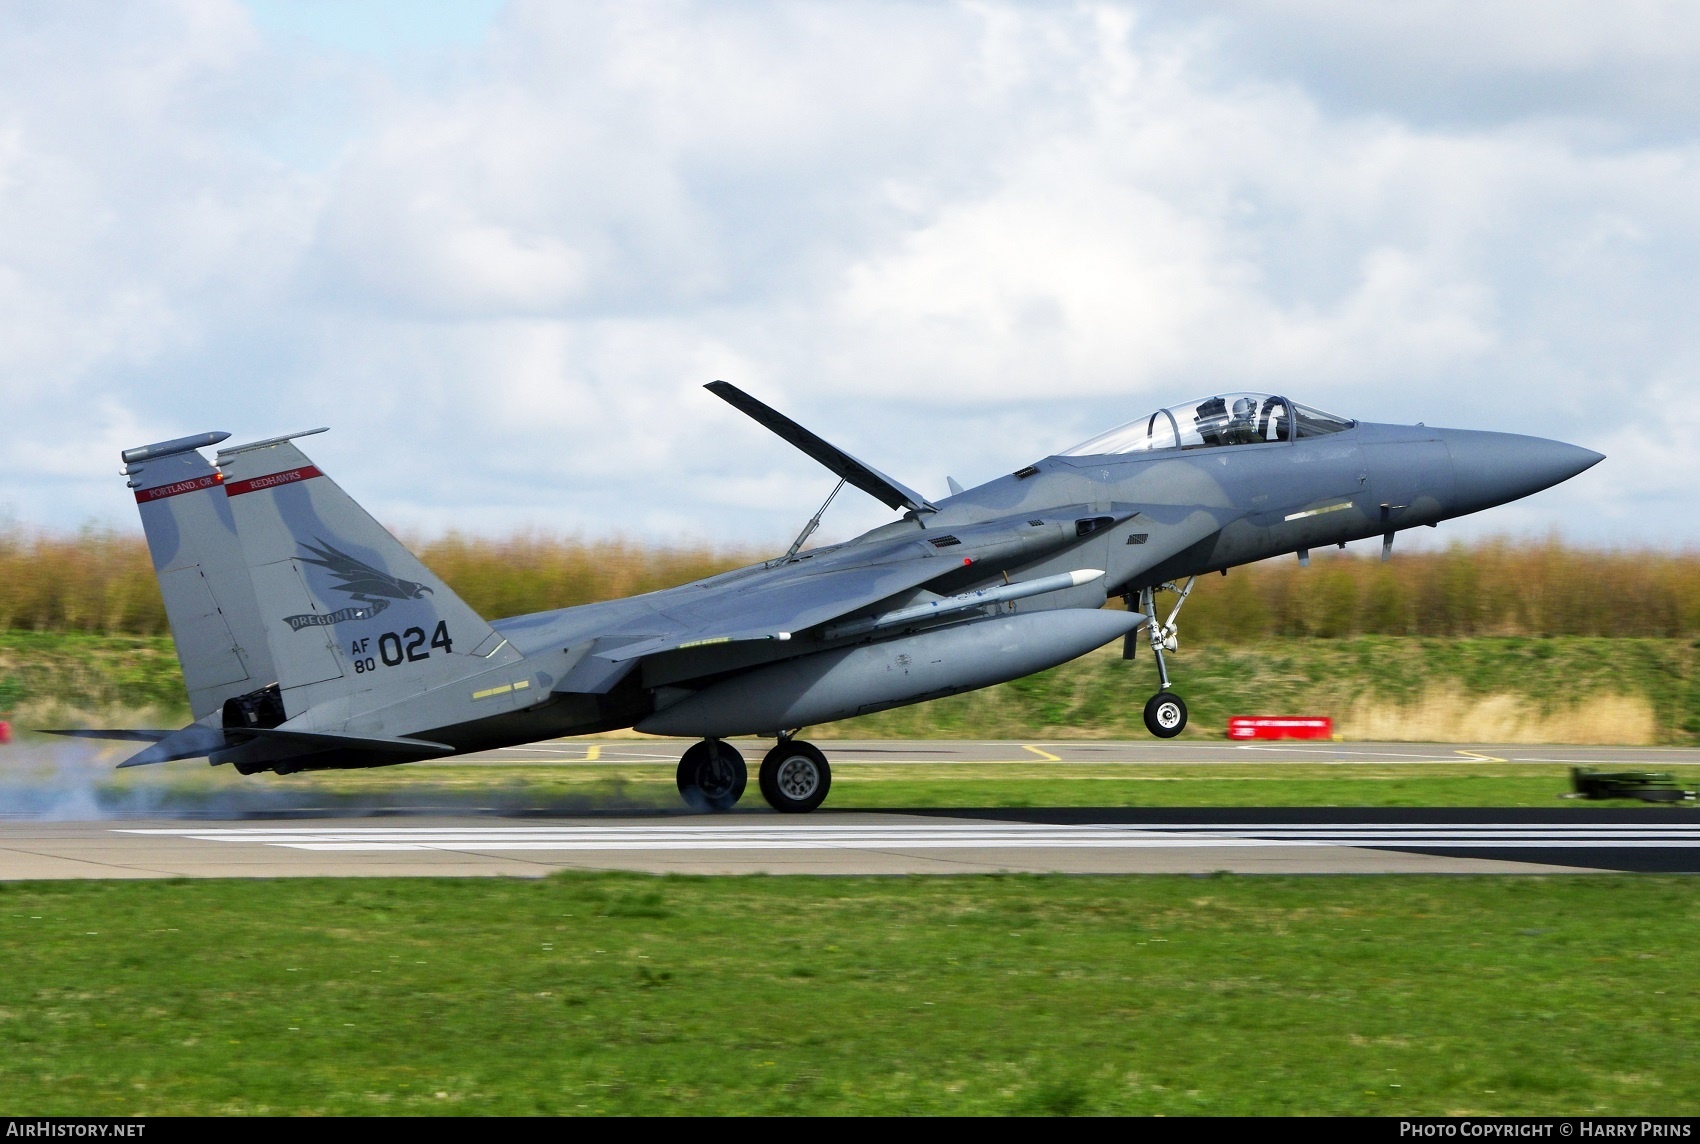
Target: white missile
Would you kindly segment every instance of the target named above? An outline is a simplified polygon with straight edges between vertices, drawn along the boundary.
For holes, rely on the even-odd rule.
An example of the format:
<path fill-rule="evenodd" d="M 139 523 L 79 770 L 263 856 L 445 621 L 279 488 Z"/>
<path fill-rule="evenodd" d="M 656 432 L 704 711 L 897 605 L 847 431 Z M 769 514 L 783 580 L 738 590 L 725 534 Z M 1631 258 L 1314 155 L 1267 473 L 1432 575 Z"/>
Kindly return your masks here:
<path fill-rule="evenodd" d="M 823 637 L 829 640 L 860 635 L 870 632 L 994 604 L 1084 585 L 1105 576 L 1105 571 L 1097 569 L 1081 569 L 1023 582 L 1004 584 L 910 606 L 876 616 L 829 628 L 823 632 Z"/>

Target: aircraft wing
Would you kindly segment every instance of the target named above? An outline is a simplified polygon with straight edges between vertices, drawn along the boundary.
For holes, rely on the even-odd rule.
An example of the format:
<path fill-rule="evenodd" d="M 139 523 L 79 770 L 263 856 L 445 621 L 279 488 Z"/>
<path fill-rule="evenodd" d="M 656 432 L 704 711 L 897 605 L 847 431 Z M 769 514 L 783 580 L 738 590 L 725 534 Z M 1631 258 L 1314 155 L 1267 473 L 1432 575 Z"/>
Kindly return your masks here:
<path fill-rule="evenodd" d="M 798 570 L 797 564 L 774 570 L 785 574 L 777 577 L 758 576 L 703 593 L 702 598 L 668 602 L 663 615 L 679 623 L 676 631 L 597 654 L 601 658 L 620 663 L 679 648 L 751 640 L 784 640 L 796 633 L 917 587 L 962 566 L 958 561 L 918 555 L 906 560 L 838 569 Z"/>
<path fill-rule="evenodd" d="M 914 511 L 936 511 L 935 507 L 918 493 L 862 462 L 728 382 L 716 380 L 704 387 L 797 448 L 852 485 L 870 494 L 893 509 L 908 509 Z"/>
<path fill-rule="evenodd" d="M 949 554 L 966 551 L 998 568 L 1005 557 L 1022 564 L 1058 541 L 1044 542 L 1044 548 L 1020 554 L 967 545 L 936 548 L 931 533 L 924 532 L 869 549 L 847 548 L 765 569 L 744 569 L 720 578 L 659 593 L 651 609 L 604 633 L 554 689 L 562 691 L 602 693 L 613 686 L 643 659 L 673 650 L 750 641 L 787 641 L 796 633 L 864 610 L 892 596 L 918 588 L 961 568 L 962 561 Z M 1130 567 L 1133 576 L 1159 565 L 1214 534 L 1238 515 L 1238 511 L 1195 506 L 1118 505 L 1114 514 L 1138 540 L 1137 557 Z M 1066 523 L 1087 510 L 1069 505 Z M 1059 540 L 1065 533 L 1059 526 L 1054 531 Z M 955 529 L 965 539 L 971 531 Z"/>

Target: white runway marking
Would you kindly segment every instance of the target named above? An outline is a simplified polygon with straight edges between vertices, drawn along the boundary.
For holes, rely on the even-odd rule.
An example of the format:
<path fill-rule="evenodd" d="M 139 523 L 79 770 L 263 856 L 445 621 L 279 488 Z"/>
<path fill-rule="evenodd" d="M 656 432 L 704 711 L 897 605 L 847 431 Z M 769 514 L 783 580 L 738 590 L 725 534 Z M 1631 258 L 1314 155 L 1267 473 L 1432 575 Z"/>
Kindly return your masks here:
<path fill-rule="evenodd" d="M 218 843 L 245 843 L 314 851 L 363 852 L 439 850 L 468 851 L 615 851 L 1012 849 L 1266 847 L 1412 847 L 1458 849 L 1515 848 L 1700 848 L 1700 826 L 1647 824 L 1324 824 L 1256 824 L 1057 825 L 1014 823 L 911 825 L 805 825 L 777 823 L 752 825 L 574 826 L 416 828 L 394 827 L 254 827 L 203 829 L 126 829 L 117 833 L 182 837 Z"/>

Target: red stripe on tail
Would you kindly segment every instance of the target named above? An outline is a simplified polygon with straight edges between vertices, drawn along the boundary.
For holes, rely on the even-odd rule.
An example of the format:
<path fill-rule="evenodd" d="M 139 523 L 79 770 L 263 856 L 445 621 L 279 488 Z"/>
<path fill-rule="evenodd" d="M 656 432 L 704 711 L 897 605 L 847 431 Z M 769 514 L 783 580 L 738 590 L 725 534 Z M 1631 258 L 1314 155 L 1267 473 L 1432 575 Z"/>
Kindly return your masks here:
<path fill-rule="evenodd" d="M 136 503 L 141 504 L 186 493 L 204 490 L 222 482 L 222 476 L 218 474 L 210 474 L 188 480 L 135 491 Z"/>
<path fill-rule="evenodd" d="M 232 497 L 256 491 L 261 491 L 325 475 L 316 466 L 308 465 L 268 475 L 224 484 L 225 490 L 228 496 Z"/>

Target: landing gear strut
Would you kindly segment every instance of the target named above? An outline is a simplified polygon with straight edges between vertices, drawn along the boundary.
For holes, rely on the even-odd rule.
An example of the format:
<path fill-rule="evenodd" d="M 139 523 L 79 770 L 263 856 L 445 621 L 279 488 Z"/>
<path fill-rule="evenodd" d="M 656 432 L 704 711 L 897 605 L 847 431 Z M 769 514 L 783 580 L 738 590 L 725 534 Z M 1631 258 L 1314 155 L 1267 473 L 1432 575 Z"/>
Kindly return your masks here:
<path fill-rule="evenodd" d="M 765 756 L 759 771 L 759 784 L 763 797 L 774 809 L 783 813 L 805 813 L 816 809 L 828 795 L 831 783 L 831 769 L 824 754 L 812 744 L 783 735 L 773 749 Z"/>
<path fill-rule="evenodd" d="M 1171 583 L 1141 589 L 1137 598 L 1137 609 L 1148 617 L 1146 628 L 1159 675 L 1160 691 L 1146 703 L 1143 714 L 1145 725 L 1154 736 L 1167 739 L 1177 736 L 1186 726 L 1188 714 L 1185 702 L 1170 690 L 1171 684 L 1164 655 L 1165 651 L 1175 652 L 1178 648 L 1177 617 L 1193 588 L 1196 576 L 1189 578 L 1182 587 Z M 1156 619 L 1155 593 L 1161 589 L 1178 593 L 1178 598 L 1166 621 L 1159 624 Z M 1124 656 L 1131 658 L 1136 645 L 1131 634 L 1124 645 Z"/>
<path fill-rule="evenodd" d="M 733 747 L 717 739 L 705 739 L 689 748 L 681 758 L 676 775 L 678 790 L 687 804 L 697 810 L 729 810 L 739 801 L 747 785 L 747 767 L 741 754 Z"/>

